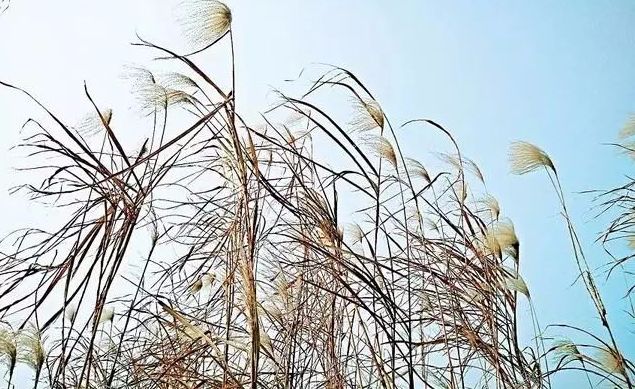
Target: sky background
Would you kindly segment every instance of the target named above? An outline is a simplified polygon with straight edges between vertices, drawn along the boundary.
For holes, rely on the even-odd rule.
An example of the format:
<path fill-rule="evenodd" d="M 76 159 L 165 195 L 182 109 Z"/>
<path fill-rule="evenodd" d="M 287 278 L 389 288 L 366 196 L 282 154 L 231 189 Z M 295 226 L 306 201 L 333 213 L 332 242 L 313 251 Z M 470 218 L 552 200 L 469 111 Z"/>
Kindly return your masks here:
<path fill-rule="evenodd" d="M 559 214 L 557 200 L 544 173 L 519 177 L 508 174 L 507 152 L 510 141 L 528 140 L 547 150 L 557 166 L 592 267 L 598 267 L 610 260 L 600 247 L 591 243 L 605 226 L 605 220 L 594 220 L 593 196 L 581 191 L 610 188 L 623 182 L 632 169 L 631 161 L 606 143 L 616 142 L 618 132 L 631 112 L 635 112 L 635 1 L 518 2 L 498 1 L 313 1 L 227 1 L 233 12 L 237 62 L 239 104 L 254 117 L 270 103 L 272 87 L 283 87 L 285 79 L 294 78 L 303 67 L 321 61 L 353 70 L 371 89 L 394 124 L 425 116 L 442 124 L 454 134 L 465 155 L 473 159 L 484 173 L 488 191 L 500 200 L 503 214 L 513 220 L 521 243 L 522 273 L 532 293 L 541 323 L 576 323 L 600 333 L 598 321 L 580 285 L 571 286 L 576 274 L 565 227 Z M 180 43 L 179 31 L 174 25 L 174 2 L 154 0 L 58 1 L 13 0 L 9 9 L 0 16 L 0 79 L 25 87 L 61 116 L 76 122 L 89 108 L 82 91 L 84 79 L 98 100 L 129 107 L 129 94 L 119 77 L 124 64 L 145 63 L 144 51 L 130 46 L 137 33 L 167 45 Z M 22 162 L 8 149 L 19 141 L 20 126 L 30 116 L 40 114 L 31 103 L 13 91 L 0 88 L 0 234 L 42 219 L 42 213 L 35 213 L 22 196 L 8 196 L 9 187 L 23 180 L 11 169 Z M 628 332 L 634 321 L 622 312 L 624 280 L 618 277 L 606 283 L 600 269 L 598 273 L 609 315 L 631 357 L 635 357 L 635 335 Z M 409 156 L 422 157 L 438 145 L 448 148 L 432 130 L 414 129 L 400 130 L 405 151 Z M 555 387 L 566 387 L 581 379 L 563 375 Z M 213 69 L 221 59 L 211 55 L 202 61 Z"/>

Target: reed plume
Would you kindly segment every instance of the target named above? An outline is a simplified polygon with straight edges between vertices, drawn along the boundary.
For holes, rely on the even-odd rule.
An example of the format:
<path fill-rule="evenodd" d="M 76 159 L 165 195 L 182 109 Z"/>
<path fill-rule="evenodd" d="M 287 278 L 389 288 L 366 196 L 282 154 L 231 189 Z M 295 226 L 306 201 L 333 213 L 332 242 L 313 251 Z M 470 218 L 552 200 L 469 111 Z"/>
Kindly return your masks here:
<path fill-rule="evenodd" d="M 536 170 L 540 168 L 549 168 L 555 173 L 555 167 L 549 156 L 540 148 L 530 143 L 522 141 L 512 143 L 509 153 L 510 171 L 514 174 L 522 175 Z"/>

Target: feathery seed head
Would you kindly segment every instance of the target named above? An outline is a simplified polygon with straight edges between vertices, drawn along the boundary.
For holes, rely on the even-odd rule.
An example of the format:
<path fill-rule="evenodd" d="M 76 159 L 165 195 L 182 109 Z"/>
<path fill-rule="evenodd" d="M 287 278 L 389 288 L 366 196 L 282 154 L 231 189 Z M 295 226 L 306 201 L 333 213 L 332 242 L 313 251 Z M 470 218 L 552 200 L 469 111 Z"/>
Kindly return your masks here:
<path fill-rule="evenodd" d="M 181 73 L 175 72 L 168 72 L 160 75 L 161 84 L 171 89 L 184 90 L 194 89 L 198 89 L 196 82 L 188 76 Z"/>
<path fill-rule="evenodd" d="M 458 153 L 453 155 L 444 153 L 435 153 L 438 158 L 442 161 L 451 165 L 459 171 L 466 170 L 470 173 L 477 177 L 480 181 L 484 183 L 484 177 L 480 169 L 476 163 L 472 160 L 463 156 L 459 157 Z"/>
<path fill-rule="evenodd" d="M 597 359 L 607 372 L 612 373 L 619 373 L 625 375 L 626 373 L 624 361 L 621 357 L 615 350 L 611 349 L 600 349 Z"/>
<path fill-rule="evenodd" d="M 483 183 L 485 183 L 484 177 L 481 170 L 480 169 L 476 163 L 472 160 L 467 158 L 463 158 L 468 170 L 469 171 L 473 174 Z"/>
<path fill-rule="evenodd" d="M 514 225 L 509 221 L 498 223 L 496 229 L 497 233 L 497 237 L 502 246 L 506 249 L 512 249 L 512 256 L 517 257 L 517 247 L 519 243 L 515 230 Z"/>
<path fill-rule="evenodd" d="M 11 371 L 16 364 L 17 358 L 17 340 L 18 342 L 17 335 L 11 328 L 0 328 L 0 358 L 6 365 Z"/>
<path fill-rule="evenodd" d="M 281 124 L 285 127 L 295 129 L 305 129 L 307 126 L 307 122 L 309 122 L 309 119 L 313 114 L 311 110 L 307 108 L 298 108 L 294 107 L 294 108 L 286 119 Z"/>
<path fill-rule="evenodd" d="M 380 135 L 377 140 L 376 148 L 379 156 L 387 160 L 396 168 L 397 166 L 397 158 L 393 147 L 391 143 L 387 139 Z"/>
<path fill-rule="evenodd" d="M 77 307 L 74 304 L 70 303 L 72 304 L 67 305 L 65 309 L 65 315 L 64 315 L 67 320 L 72 322 L 74 319 L 76 315 L 77 311 Z"/>
<path fill-rule="evenodd" d="M 428 183 L 431 181 L 428 173 L 426 168 L 423 165 L 423 164 L 418 161 L 411 158 L 406 158 L 406 161 L 408 169 L 414 173 L 414 175 L 424 178 Z"/>
<path fill-rule="evenodd" d="M 635 159 L 635 141 L 630 141 L 628 142 L 622 143 L 621 145 L 623 148 L 623 153 L 629 156 L 630 158 Z"/>
<path fill-rule="evenodd" d="M 77 130 L 81 135 L 90 136 L 96 134 L 101 130 L 105 129 L 104 123 L 109 126 L 112 118 L 112 109 L 103 109 L 100 113 L 92 112 L 85 116 L 78 126 Z"/>
<path fill-rule="evenodd" d="M 548 154 L 536 146 L 530 143 L 522 141 L 512 142 L 509 153 L 509 158 L 511 169 L 511 173 L 519 175 L 525 174 L 536 170 L 542 167 L 549 167 L 555 174 L 556 170 L 554 165 Z"/>
<path fill-rule="evenodd" d="M 148 84 L 136 90 L 136 95 L 139 106 L 142 112 L 151 113 L 158 109 L 161 110 L 173 105 L 182 104 L 191 104 L 195 99 L 190 95 L 185 92 L 178 90 L 166 88 L 158 84 Z"/>
<path fill-rule="evenodd" d="M 113 307 L 104 307 L 99 318 L 98 322 L 99 324 L 107 322 L 111 322 L 113 320 L 115 312 Z"/>
<path fill-rule="evenodd" d="M 467 199 L 468 193 L 468 185 L 465 181 L 461 180 L 458 180 L 454 185 L 454 190 L 458 201 L 463 203 Z"/>
<path fill-rule="evenodd" d="M 518 259 L 519 251 L 519 243 L 513 224 L 507 220 L 498 223 L 489 230 L 486 234 L 485 241 L 486 247 L 490 248 L 493 252 L 500 254 L 503 252 L 507 253 L 515 259 Z"/>
<path fill-rule="evenodd" d="M 40 332 L 36 327 L 30 327 L 32 328 L 26 329 L 19 334 L 18 344 L 19 348 L 18 353 L 19 357 L 18 359 L 30 367 L 36 372 L 42 371 L 41 370 L 47 355 L 44 346 L 44 341 Z"/>
<path fill-rule="evenodd" d="M 483 241 L 483 245 L 486 250 L 494 254 L 498 257 L 502 257 L 502 251 L 500 243 L 496 235 L 495 231 L 491 230 L 488 230 L 485 235 Z"/>
<path fill-rule="evenodd" d="M 582 360 L 582 355 L 578 348 L 572 341 L 567 339 L 555 341 L 553 346 L 554 354 L 557 359 L 565 363 L 574 360 Z"/>
<path fill-rule="evenodd" d="M 131 66 L 126 65 L 124 68 L 120 76 L 120 78 L 130 81 L 133 88 L 137 88 L 148 84 L 152 84 L 156 83 L 156 79 L 154 75 L 151 71 L 143 67 Z"/>
<path fill-rule="evenodd" d="M 190 291 L 192 294 L 196 294 L 202 289 L 203 285 L 203 280 L 200 278 L 194 282 L 190 287 Z"/>
<path fill-rule="evenodd" d="M 384 123 L 384 114 L 378 102 L 371 99 L 362 100 L 356 99 L 354 103 L 356 112 L 356 114 L 351 123 L 353 130 L 361 132 L 372 130 L 378 127 L 383 131 Z"/>
<path fill-rule="evenodd" d="M 496 198 L 489 194 L 482 198 L 479 202 L 482 204 L 491 212 L 493 219 L 498 220 L 500 213 L 500 206 Z"/>
<path fill-rule="evenodd" d="M 521 293 L 527 297 L 530 298 L 529 290 L 523 278 L 519 274 L 516 278 L 508 277 L 505 278 L 505 285 L 506 289 L 516 291 Z"/>
<path fill-rule="evenodd" d="M 347 226 L 347 234 L 350 238 L 350 241 L 355 244 L 356 243 L 362 242 L 364 235 L 364 233 L 361 227 L 356 223 L 351 223 L 351 224 Z"/>
<path fill-rule="evenodd" d="M 196 100 L 193 96 L 177 88 L 190 88 L 195 87 L 195 82 L 188 77 L 177 73 L 168 73 L 162 78 L 168 86 L 164 86 L 158 83 L 157 79 L 152 72 L 146 69 L 138 67 L 127 67 L 121 77 L 131 81 L 131 91 L 137 101 L 139 108 L 143 113 L 150 114 L 156 110 L 161 110 L 173 105 L 180 104 L 193 104 Z"/>
<path fill-rule="evenodd" d="M 227 5 L 217 0 L 191 0 L 185 2 L 181 8 L 184 12 L 179 18 L 184 30 L 184 33 L 195 47 L 205 47 L 213 43 L 226 33 L 231 28 L 232 16 L 231 11 Z"/>
<path fill-rule="evenodd" d="M 622 139 L 630 138 L 631 136 L 635 135 L 635 114 L 631 114 L 619 133 L 619 138 Z"/>

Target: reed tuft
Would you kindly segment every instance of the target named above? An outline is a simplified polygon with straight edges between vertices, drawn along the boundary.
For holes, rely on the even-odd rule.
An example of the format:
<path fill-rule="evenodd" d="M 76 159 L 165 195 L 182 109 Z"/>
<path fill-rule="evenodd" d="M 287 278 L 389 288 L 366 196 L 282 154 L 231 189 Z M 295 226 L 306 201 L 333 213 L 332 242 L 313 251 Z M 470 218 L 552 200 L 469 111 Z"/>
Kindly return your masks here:
<path fill-rule="evenodd" d="M 522 141 L 512 143 L 509 153 L 509 159 L 512 173 L 519 175 L 525 174 L 536 170 L 540 168 L 550 168 L 555 174 L 556 170 L 554 164 L 548 155 L 541 149 L 530 143 Z"/>
<path fill-rule="evenodd" d="M 228 6 L 221 2 L 216 0 L 188 0 L 183 3 L 180 8 L 182 11 L 179 20 L 184 28 L 184 32 L 186 36 L 196 48 L 205 47 L 216 42 L 221 37 L 230 29 L 232 21 L 232 13 Z"/>

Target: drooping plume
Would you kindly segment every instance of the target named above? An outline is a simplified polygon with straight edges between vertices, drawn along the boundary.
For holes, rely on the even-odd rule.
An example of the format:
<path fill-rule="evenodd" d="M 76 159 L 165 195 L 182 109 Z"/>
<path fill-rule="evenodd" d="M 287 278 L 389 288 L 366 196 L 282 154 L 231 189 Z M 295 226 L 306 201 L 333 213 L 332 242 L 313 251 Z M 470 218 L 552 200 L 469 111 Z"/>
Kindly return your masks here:
<path fill-rule="evenodd" d="M 513 174 L 522 175 L 536 170 L 543 167 L 549 167 L 555 174 L 556 170 L 554 165 L 548 154 L 538 147 L 530 143 L 522 141 L 512 143 L 509 153 L 510 169 Z"/>

